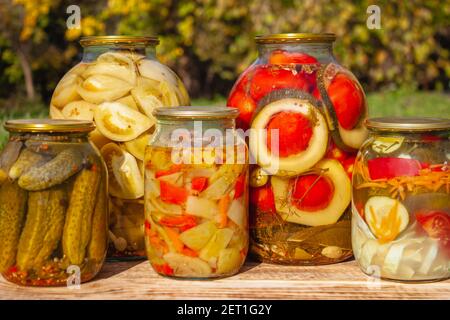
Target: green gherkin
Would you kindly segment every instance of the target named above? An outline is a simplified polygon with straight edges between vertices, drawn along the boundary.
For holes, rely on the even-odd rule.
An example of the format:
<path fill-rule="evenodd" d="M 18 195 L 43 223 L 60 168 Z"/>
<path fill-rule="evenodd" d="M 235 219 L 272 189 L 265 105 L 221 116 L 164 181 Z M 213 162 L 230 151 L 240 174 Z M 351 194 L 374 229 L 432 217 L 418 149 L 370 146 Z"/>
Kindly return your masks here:
<path fill-rule="evenodd" d="M 19 178 L 22 174 L 35 167 L 39 166 L 45 162 L 47 158 L 45 156 L 35 152 L 28 149 L 24 149 L 20 154 L 16 162 L 12 166 L 9 171 L 9 176 L 11 179 L 15 179 Z"/>
<path fill-rule="evenodd" d="M 62 189 L 53 189 L 44 191 L 30 192 L 28 200 L 28 210 L 25 225 L 20 238 L 17 256 L 17 266 L 22 271 L 27 271 L 31 269 L 37 269 L 43 265 L 57 247 L 61 238 L 63 229 L 67 198 L 66 192 Z"/>
<path fill-rule="evenodd" d="M 16 183 L 6 181 L 0 188 L 0 272 L 4 272 L 15 263 L 17 248 L 25 214 L 27 198 L 27 192 L 19 187 Z"/>
<path fill-rule="evenodd" d="M 93 259 L 97 262 L 101 262 L 104 258 L 107 250 L 108 240 L 108 208 L 107 204 L 108 204 L 106 192 L 103 184 L 101 184 L 98 194 L 97 201 L 94 212 L 92 220 L 92 228 L 91 237 L 88 248 L 88 257 Z"/>
<path fill-rule="evenodd" d="M 75 180 L 69 202 L 69 206 L 67 210 L 62 242 L 64 254 L 68 259 L 69 263 L 75 265 L 80 265 L 83 263 L 91 236 L 92 226 L 92 221 L 97 197 L 97 193 L 100 181 L 100 173 L 95 166 L 91 169 L 83 169 L 77 176 Z"/>
<path fill-rule="evenodd" d="M 18 182 L 20 187 L 30 191 L 36 191 L 46 189 L 59 184 L 63 182 L 76 173 L 82 168 L 83 162 L 83 155 L 78 151 L 72 148 L 70 148 L 62 151 L 54 158 L 40 167 L 34 167 L 20 177 Z"/>

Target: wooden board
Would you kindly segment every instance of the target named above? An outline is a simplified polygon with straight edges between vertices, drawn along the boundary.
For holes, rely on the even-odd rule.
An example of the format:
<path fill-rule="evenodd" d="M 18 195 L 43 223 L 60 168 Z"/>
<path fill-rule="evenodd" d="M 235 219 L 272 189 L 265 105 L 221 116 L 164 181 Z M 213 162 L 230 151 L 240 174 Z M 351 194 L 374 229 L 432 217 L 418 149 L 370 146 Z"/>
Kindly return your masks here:
<path fill-rule="evenodd" d="M 27 288 L 8 283 L 5 279 L 0 279 L 0 299 L 184 299 L 342 299 L 450 299 L 450 280 L 432 283 L 408 284 L 376 280 L 363 274 L 354 261 L 347 262 L 335 265 L 308 267 L 280 266 L 267 264 L 247 263 L 238 275 L 226 279 L 199 281 L 178 280 L 168 279 L 157 275 L 146 260 L 137 262 L 115 262 L 107 263 L 97 278 L 90 282 L 82 285 L 80 289 L 70 289 L 66 287 L 54 288 Z"/>

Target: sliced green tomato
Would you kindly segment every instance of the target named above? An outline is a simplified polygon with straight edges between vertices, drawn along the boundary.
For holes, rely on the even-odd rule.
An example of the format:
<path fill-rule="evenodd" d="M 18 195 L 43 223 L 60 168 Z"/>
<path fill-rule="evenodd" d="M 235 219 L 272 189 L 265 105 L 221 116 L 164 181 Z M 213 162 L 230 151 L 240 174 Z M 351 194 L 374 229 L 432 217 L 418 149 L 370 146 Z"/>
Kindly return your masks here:
<path fill-rule="evenodd" d="M 55 106 L 51 104 L 49 110 L 49 114 L 51 119 L 65 119 L 64 115 L 63 114 L 60 109 L 59 109 Z"/>
<path fill-rule="evenodd" d="M 306 100 L 293 98 L 287 98 L 274 101 L 264 106 L 256 115 L 252 122 L 251 127 L 253 129 L 250 134 L 250 150 L 255 157 L 258 165 L 271 174 L 290 176 L 297 175 L 309 169 L 319 161 L 325 154 L 327 146 L 328 136 L 328 128 L 325 119 L 319 110 Z M 289 112 L 300 113 L 310 120 L 314 122 L 312 133 L 308 146 L 305 150 L 297 154 L 286 157 L 280 157 L 270 151 L 266 144 L 267 138 L 267 134 L 266 129 L 273 115 L 281 112 Z M 278 138 L 283 140 L 283 137 Z"/>
<path fill-rule="evenodd" d="M 100 60 L 89 65 L 85 71 L 81 74 L 84 79 L 88 78 L 94 75 L 103 75 L 117 78 L 126 82 L 134 86 L 136 83 L 136 72 L 134 64 L 131 60 L 131 64 L 120 64 L 116 62 L 105 62 Z"/>
<path fill-rule="evenodd" d="M 150 138 L 151 134 L 147 132 L 142 134 L 133 140 L 127 141 L 124 144 L 128 152 L 129 152 L 138 159 L 142 161 L 144 160 L 145 154 L 145 150 Z"/>
<path fill-rule="evenodd" d="M 400 233 L 408 226 L 409 220 L 409 213 L 402 203 L 397 200 L 384 196 L 373 196 L 366 202 L 364 210 L 367 223 L 370 229 L 380 242 L 381 244 L 395 240 Z"/>
<path fill-rule="evenodd" d="M 198 258 L 186 256 L 178 253 L 171 252 L 164 255 L 163 258 L 169 265 L 173 270 L 175 276 L 190 277 L 205 277 L 209 276 L 212 272 L 211 267 L 205 262 Z"/>
<path fill-rule="evenodd" d="M 176 94 L 176 89 L 173 85 L 168 82 L 161 82 L 158 87 L 159 92 L 161 92 L 162 98 L 163 105 L 169 107 L 179 106 L 180 102 Z"/>
<path fill-rule="evenodd" d="M 205 247 L 208 242 L 216 232 L 217 228 L 213 221 L 207 221 L 180 234 L 180 239 L 185 245 L 191 249 L 196 250 L 200 250 Z"/>
<path fill-rule="evenodd" d="M 137 105 L 135 100 L 132 95 L 128 95 L 116 100 L 116 102 L 121 103 L 137 111 L 139 111 L 139 109 Z"/>
<path fill-rule="evenodd" d="M 242 263 L 242 258 L 239 250 L 235 248 L 227 248 L 220 251 L 218 260 L 217 265 L 217 272 L 220 274 L 228 274 L 232 273 L 237 272 L 240 267 Z"/>
<path fill-rule="evenodd" d="M 110 143 L 101 148 L 101 153 L 107 165 L 109 176 L 109 188 L 110 194 L 119 198 L 128 199 L 136 199 L 142 197 L 144 194 L 144 182 L 139 168 L 135 158 L 127 152 L 114 143 Z"/>
<path fill-rule="evenodd" d="M 213 260 L 217 263 L 217 259 L 221 251 L 227 247 L 233 235 L 233 230 L 228 228 L 223 228 L 225 229 L 220 229 L 216 231 L 216 232 L 209 241 L 203 249 L 199 252 L 199 257 L 205 261 L 209 262 Z"/>
<path fill-rule="evenodd" d="M 176 86 L 178 78 L 173 71 L 172 71 L 166 66 L 162 64 L 157 61 L 149 60 L 145 59 L 138 62 L 138 68 L 139 72 L 143 77 L 158 81 L 159 82 L 169 82 L 172 86 Z"/>
<path fill-rule="evenodd" d="M 92 121 L 94 117 L 94 111 L 96 107 L 96 105 L 80 100 L 79 101 L 75 101 L 71 102 L 65 106 L 62 110 L 63 117 L 67 119 L 84 120 Z"/>
<path fill-rule="evenodd" d="M 331 183 L 335 186 L 333 195 L 327 207 L 316 211 L 305 211 L 298 208 L 288 199 L 292 185 L 289 179 L 275 176 L 271 176 L 271 182 L 274 194 L 277 213 L 281 215 L 285 221 L 311 226 L 318 226 L 336 223 L 345 211 L 351 200 L 351 183 L 343 167 L 338 161 L 331 159 L 326 159 L 319 162 L 314 168 L 316 169 L 323 170 L 323 176 L 329 179 Z"/>
<path fill-rule="evenodd" d="M 165 106 L 161 100 L 162 98 L 155 88 L 151 87 L 150 88 L 146 87 L 138 87 L 130 91 L 137 104 L 140 111 L 150 118 L 153 118 L 153 114 L 152 114 L 155 110 Z"/>
<path fill-rule="evenodd" d="M 95 145 L 98 149 L 100 149 L 105 145 L 112 142 L 109 138 L 105 137 L 99 130 L 100 129 L 96 128 L 89 134 L 89 138 Z"/>
<path fill-rule="evenodd" d="M 140 113 L 122 104 L 114 102 L 112 103 L 104 103 L 100 105 L 95 109 L 94 116 L 95 122 L 98 128 L 103 135 L 114 141 L 129 141 L 135 139 L 144 132 L 150 129 L 154 124 L 152 120 Z"/>
<path fill-rule="evenodd" d="M 85 80 L 77 87 L 77 91 L 80 96 L 86 101 L 91 103 L 98 104 L 102 103 L 106 101 L 111 101 L 116 100 L 122 97 L 128 93 L 128 92 L 134 87 L 127 82 L 113 77 L 98 74 L 91 76 Z"/>
<path fill-rule="evenodd" d="M 377 136 L 372 143 L 372 149 L 376 152 L 382 154 L 387 154 L 392 153 L 397 150 L 401 147 L 404 140 L 404 137 L 397 137 L 381 136 Z"/>
<path fill-rule="evenodd" d="M 80 99 L 80 96 L 78 92 L 78 88 L 82 81 L 82 79 L 75 74 L 71 74 L 69 73 L 62 79 L 55 89 L 52 97 L 51 104 L 59 108 L 63 107 L 69 103 Z"/>

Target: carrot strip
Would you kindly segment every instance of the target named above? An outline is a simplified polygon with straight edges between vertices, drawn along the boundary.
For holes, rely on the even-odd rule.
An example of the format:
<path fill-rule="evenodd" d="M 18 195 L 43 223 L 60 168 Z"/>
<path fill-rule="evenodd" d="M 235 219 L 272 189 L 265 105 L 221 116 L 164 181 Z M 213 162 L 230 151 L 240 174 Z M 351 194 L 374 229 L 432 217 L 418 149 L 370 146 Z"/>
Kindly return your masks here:
<path fill-rule="evenodd" d="M 177 252 L 182 252 L 184 245 L 182 241 L 181 241 L 179 237 L 179 233 L 174 229 L 167 227 L 164 226 L 164 230 L 165 230 L 170 240 L 175 248 Z"/>
<path fill-rule="evenodd" d="M 222 228 L 226 227 L 227 223 L 228 215 L 228 209 L 230 202 L 230 198 L 229 194 L 226 194 L 226 195 L 219 199 L 219 224 L 220 228 Z"/>

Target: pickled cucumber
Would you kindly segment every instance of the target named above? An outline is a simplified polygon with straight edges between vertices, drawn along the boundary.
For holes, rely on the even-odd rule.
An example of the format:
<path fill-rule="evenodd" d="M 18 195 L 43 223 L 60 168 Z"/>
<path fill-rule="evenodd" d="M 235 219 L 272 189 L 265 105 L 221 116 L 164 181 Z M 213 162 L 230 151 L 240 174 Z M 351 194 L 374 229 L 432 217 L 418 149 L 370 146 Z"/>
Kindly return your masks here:
<path fill-rule="evenodd" d="M 70 148 L 62 151 L 54 158 L 40 167 L 34 167 L 22 175 L 19 179 L 19 186 L 30 191 L 36 191 L 49 188 L 63 182 L 76 173 L 82 168 L 83 160 L 83 155 L 77 150 Z"/>
<path fill-rule="evenodd" d="M 2 151 L 0 155 L 0 184 L 6 181 L 8 177 L 8 173 L 11 167 L 17 159 L 23 144 L 21 141 L 9 141 L 6 145 Z"/>
<path fill-rule="evenodd" d="M 26 208 L 27 196 L 27 192 L 18 187 L 17 183 L 13 183 L 7 180 L 0 188 L 0 268 L 0 273 L 5 271 L 14 264 L 19 240 L 20 234 L 22 227 Z"/>
<path fill-rule="evenodd" d="M 40 268 L 57 247 L 62 235 L 67 199 L 66 192 L 62 189 L 55 189 L 43 191 L 30 192 L 28 199 L 28 210 L 25 225 L 20 238 L 17 256 L 17 265 L 20 271 L 26 271 Z"/>
<path fill-rule="evenodd" d="M 92 228 L 92 220 L 97 197 L 97 192 L 100 180 L 100 172 L 94 166 L 92 170 L 88 169 L 82 170 L 78 175 L 75 180 L 66 215 L 66 219 L 64 227 L 62 242 L 63 246 L 63 252 L 71 264 L 76 265 L 82 264 L 86 255 L 86 250 L 90 240 Z"/>
<path fill-rule="evenodd" d="M 98 193 L 98 199 L 95 208 L 92 220 L 92 226 L 91 237 L 88 248 L 88 257 L 100 262 L 104 259 L 106 252 L 107 248 L 108 236 L 108 213 L 107 215 L 108 210 L 104 185 L 102 184 Z"/>
<path fill-rule="evenodd" d="M 24 173 L 25 173 L 34 167 L 37 167 L 46 162 L 46 158 L 44 155 L 40 154 L 28 149 L 24 149 L 20 154 L 16 162 L 12 166 L 9 171 L 9 177 L 12 179 L 16 179 L 20 177 Z"/>

